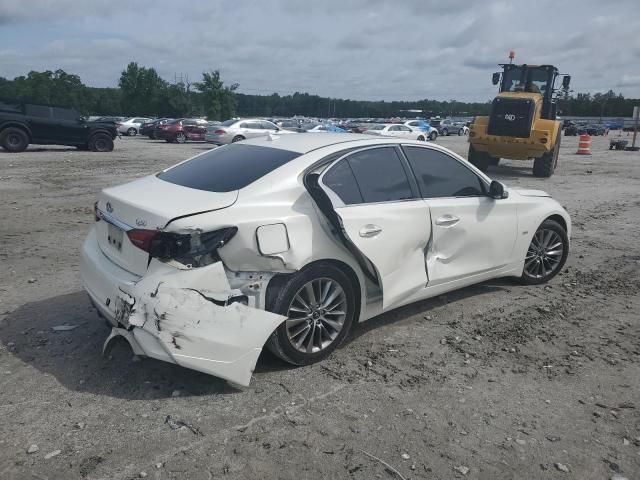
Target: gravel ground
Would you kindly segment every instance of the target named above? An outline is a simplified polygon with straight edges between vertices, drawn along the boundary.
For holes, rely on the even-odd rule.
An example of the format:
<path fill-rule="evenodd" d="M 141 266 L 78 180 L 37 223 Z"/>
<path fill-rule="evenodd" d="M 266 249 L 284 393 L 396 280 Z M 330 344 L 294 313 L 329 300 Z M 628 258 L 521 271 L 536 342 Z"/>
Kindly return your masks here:
<path fill-rule="evenodd" d="M 92 222 L 93 199 L 101 188 L 154 172 L 208 148 L 205 144 L 176 145 L 139 138 L 121 138 L 112 153 L 98 154 L 63 147 L 31 148 L 22 154 L 0 154 L 0 479 L 149 478 L 311 479 L 320 478 L 386 479 L 515 478 L 608 479 L 617 473 L 630 479 L 640 478 L 640 329 L 638 321 L 640 269 L 640 188 L 640 153 L 608 151 L 608 139 L 594 138 L 592 156 L 576 156 L 577 138 L 564 138 L 557 172 L 550 180 L 531 177 L 531 162 L 504 162 L 489 173 L 510 185 L 546 189 L 566 207 L 574 221 L 572 248 L 565 271 L 546 286 L 522 287 L 509 280 L 493 281 L 395 310 L 356 327 L 345 345 L 323 363 L 295 369 L 264 353 L 249 388 L 238 388 L 216 378 L 149 359 L 137 361 L 125 347 L 116 348 L 109 359 L 100 357 L 107 331 L 81 290 L 78 275 L 78 249 Z M 464 155 L 467 148 L 464 137 L 447 137 L 437 141 Z M 78 326 L 71 331 L 53 331 L 52 327 L 65 324 Z"/>

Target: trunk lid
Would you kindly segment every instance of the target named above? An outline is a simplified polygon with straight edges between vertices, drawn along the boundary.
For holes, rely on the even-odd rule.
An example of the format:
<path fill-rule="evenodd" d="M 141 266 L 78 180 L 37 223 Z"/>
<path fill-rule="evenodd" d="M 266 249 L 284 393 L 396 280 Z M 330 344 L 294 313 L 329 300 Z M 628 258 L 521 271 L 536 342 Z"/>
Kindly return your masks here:
<path fill-rule="evenodd" d="M 97 206 L 106 216 L 106 220 L 98 222 L 97 227 L 98 242 L 103 253 L 115 263 L 128 271 L 137 275 L 143 275 L 147 269 L 149 258 L 148 253 L 132 244 L 125 231 L 129 229 L 161 230 L 175 218 L 221 209 L 231 206 L 237 199 L 238 191 L 224 192 L 211 192 L 189 188 L 164 181 L 153 175 L 138 179 L 123 185 L 105 189 L 100 194 Z"/>

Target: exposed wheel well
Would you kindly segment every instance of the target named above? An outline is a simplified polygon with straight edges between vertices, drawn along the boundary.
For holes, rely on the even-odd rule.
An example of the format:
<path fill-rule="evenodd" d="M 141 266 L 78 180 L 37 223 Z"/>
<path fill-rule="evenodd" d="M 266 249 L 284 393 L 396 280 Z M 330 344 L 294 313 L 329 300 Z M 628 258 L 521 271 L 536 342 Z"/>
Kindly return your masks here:
<path fill-rule="evenodd" d="M 304 266 L 302 270 L 307 269 L 315 265 L 331 265 L 341 270 L 349 279 L 353 288 L 356 298 L 354 299 L 355 309 L 354 323 L 358 323 L 360 317 L 361 305 L 361 286 L 357 275 L 353 269 L 348 265 L 341 261 L 333 259 L 324 259 L 314 261 Z M 272 278 L 267 287 L 265 302 L 267 310 L 277 295 L 277 289 L 292 275 L 294 275 L 298 272 L 289 274 L 277 274 Z"/>
<path fill-rule="evenodd" d="M 552 220 L 560 224 L 565 231 L 566 233 L 567 229 L 567 225 L 564 219 L 561 215 L 553 215 L 549 217 L 545 220 Z"/>

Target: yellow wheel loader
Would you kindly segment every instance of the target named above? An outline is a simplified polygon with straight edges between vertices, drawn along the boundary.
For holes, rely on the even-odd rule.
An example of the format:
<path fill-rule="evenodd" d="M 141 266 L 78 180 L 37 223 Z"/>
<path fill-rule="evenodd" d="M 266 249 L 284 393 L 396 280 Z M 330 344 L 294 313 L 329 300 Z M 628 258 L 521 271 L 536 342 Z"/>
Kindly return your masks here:
<path fill-rule="evenodd" d="M 485 172 L 489 166 L 497 165 L 501 158 L 521 160 L 534 159 L 533 174 L 537 177 L 550 177 L 556 168 L 561 138 L 561 122 L 556 119 L 556 102 L 554 85 L 559 73 L 556 67 L 549 65 L 519 65 L 511 64 L 500 64 L 504 71 L 493 74 L 493 85 L 500 85 L 498 95 L 493 99 L 490 116 L 476 116 L 470 126 L 468 162 Z M 567 92 L 571 77 L 565 74 L 562 81 L 562 90 Z"/>

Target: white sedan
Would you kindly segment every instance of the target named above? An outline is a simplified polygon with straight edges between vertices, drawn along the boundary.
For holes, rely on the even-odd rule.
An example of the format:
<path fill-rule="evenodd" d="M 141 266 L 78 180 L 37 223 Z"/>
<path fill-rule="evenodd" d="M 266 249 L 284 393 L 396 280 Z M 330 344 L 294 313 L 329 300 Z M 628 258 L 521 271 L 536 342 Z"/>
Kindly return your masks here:
<path fill-rule="evenodd" d="M 353 324 L 407 304 L 496 277 L 515 277 L 525 284 L 546 283 L 562 269 L 569 251 L 570 217 L 560 204 L 543 191 L 508 188 L 484 175 L 458 155 L 439 146 L 413 140 L 328 133 L 324 135 L 291 135 L 252 139 L 207 151 L 161 172 L 101 191 L 95 207 L 96 221 L 81 249 L 81 281 L 98 311 L 113 327 L 104 347 L 106 351 L 117 336 L 127 340 L 136 354 L 155 358 L 224 378 L 241 385 L 248 385 L 257 360 L 264 346 L 289 363 L 303 366 L 324 359 L 344 340 Z"/>
<path fill-rule="evenodd" d="M 362 133 L 369 135 L 377 135 L 394 137 L 398 138 L 415 140 L 426 141 L 428 137 L 428 134 L 420 130 L 412 128 L 403 124 L 378 124 L 370 127 Z"/>

